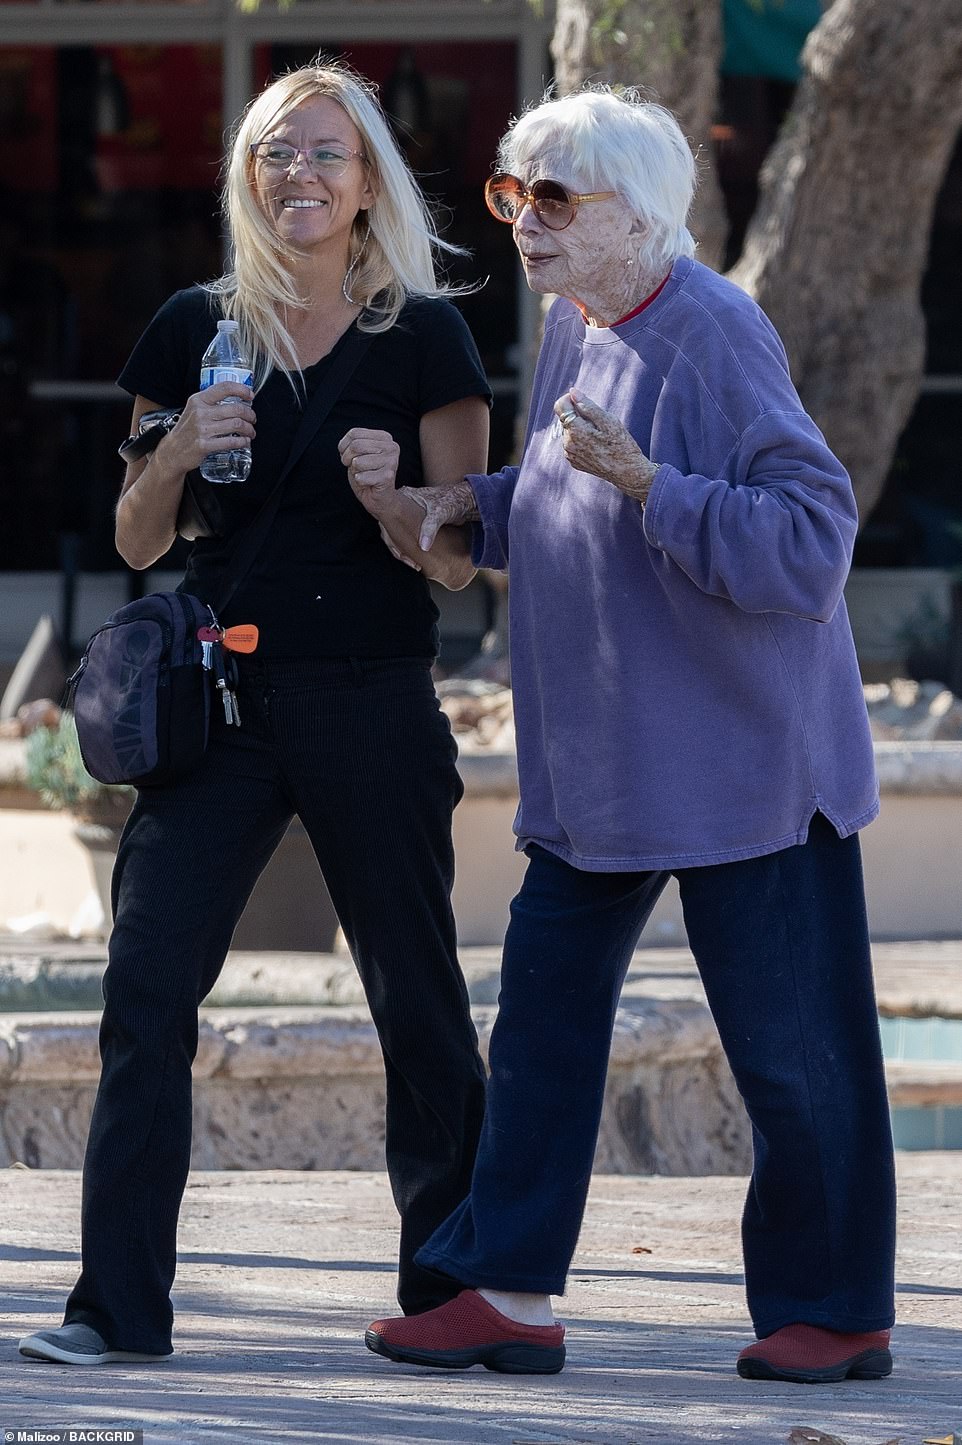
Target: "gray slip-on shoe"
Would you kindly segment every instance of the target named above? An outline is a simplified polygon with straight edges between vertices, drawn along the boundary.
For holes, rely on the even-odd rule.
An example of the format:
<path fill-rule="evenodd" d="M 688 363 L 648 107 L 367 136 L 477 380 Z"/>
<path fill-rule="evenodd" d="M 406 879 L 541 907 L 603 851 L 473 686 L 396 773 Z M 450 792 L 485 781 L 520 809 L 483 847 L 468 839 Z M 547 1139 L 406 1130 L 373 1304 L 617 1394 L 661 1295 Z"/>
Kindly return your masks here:
<path fill-rule="evenodd" d="M 154 1362 L 166 1359 L 168 1355 L 142 1353 L 108 1349 L 105 1342 L 95 1330 L 83 1323 L 69 1323 L 56 1329 L 34 1333 L 19 1340 L 19 1351 L 24 1357 L 45 1361 L 89 1366 L 115 1362 Z"/>

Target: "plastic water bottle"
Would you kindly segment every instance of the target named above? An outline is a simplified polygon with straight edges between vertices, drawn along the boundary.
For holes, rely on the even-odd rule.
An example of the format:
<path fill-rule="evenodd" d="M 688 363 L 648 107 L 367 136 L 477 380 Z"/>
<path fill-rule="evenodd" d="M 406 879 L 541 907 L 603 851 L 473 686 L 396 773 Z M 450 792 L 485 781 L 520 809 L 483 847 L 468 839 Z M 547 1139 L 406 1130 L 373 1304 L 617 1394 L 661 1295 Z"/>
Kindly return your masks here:
<path fill-rule="evenodd" d="M 215 384 L 229 381 L 251 386 L 253 378 L 251 367 L 241 348 L 237 320 L 218 320 L 216 334 L 202 360 L 200 383 L 201 391 Z M 230 483 L 243 482 L 248 478 L 251 467 L 251 452 L 249 446 L 208 455 L 200 467 L 201 475 L 211 483 Z"/>

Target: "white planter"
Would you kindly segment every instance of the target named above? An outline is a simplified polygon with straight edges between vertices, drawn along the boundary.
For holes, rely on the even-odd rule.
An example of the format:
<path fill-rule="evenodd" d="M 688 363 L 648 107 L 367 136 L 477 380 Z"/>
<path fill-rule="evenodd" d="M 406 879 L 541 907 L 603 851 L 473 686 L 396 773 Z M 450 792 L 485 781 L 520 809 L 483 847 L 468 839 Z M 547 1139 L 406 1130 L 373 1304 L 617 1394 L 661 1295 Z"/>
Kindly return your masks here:
<path fill-rule="evenodd" d="M 875 749 L 883 795 L 881 818 L 861 833 L 871 931 L 876 939 L 962 938 L 962 743 L 878 743 Z M 520 886 L 526 861 L 514 848 L 512 825 L 517 805 L 517 779 L 514 755 L 464 754 L 458 762 L 467 791 L 454 817 L 456 868 L 454 899 L 460 943 L 498 945 L 504 936 L 510 902 Z M 0 808 L 0 924 L 17 915 L 44 912 L 55 926 L 66 929 L 93 885 L 90 857 L 75 837 L 70 815 Z M 235 941 L 235 947 L 323 951 L 332 945 L 334 920 L 320 874 L 302 829 L 295 823 L 259 883 Z M 642 937 L 646 945 L 685 943 L 677 886 L 668 885 Z"/>
<path fill-rule="evenodd" d="M 962 938 L 962 743 L 916 743 L 886 742 L 875 744 L 882 799 L 881 817 L 861 833 L 870 929 L 874 939 Z M 511 826 L 517 806 L 517 778 L 514 755 L 467 754 L 458 761 L 467 792 L 455 815 L 456 876 L 455 903 L 461 941 L 466 944 L 500 943 L 508 919 L 508 906 L 520 884 L 526 860 L 513 850 Z M 643 933 L 642 945 L 684 944 L 686 940 L 677 886 L 672 879 Z"/>

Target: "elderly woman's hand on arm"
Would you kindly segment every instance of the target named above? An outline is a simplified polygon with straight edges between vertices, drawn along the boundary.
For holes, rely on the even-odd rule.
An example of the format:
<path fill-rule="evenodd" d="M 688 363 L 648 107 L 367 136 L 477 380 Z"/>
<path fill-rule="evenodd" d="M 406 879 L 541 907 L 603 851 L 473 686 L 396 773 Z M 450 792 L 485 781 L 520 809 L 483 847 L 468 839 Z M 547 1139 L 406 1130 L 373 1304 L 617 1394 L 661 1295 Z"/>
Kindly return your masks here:
<path fill-rule="evenodd" d="M 457 460 L 481 467 L 487 443 L 487 407 L 475 397 L 422 417 L 421 434 L 422 460 L 427 486 L 395 488 L 400 449 L 388 432 L 353 427 L 338 444 L 353 492 L 379 524 L 383 539 L 394 557 L 454 591 L 466 586 L 475 573 L 463 524 L 477 519 L 476 501 L 468 483 L 462 480 L 444 484 L 434 481 L 447 469 L 452 471 Z M 457 451 L 466 447 L 466 455 L 448 460 L 453 432 L 457 432 Z M 484 437 L 471 437 L 483 419 Z"/>
<path fill-rule="evenodd" d="M 622 423 L 580 393 L 572 390 L 561 396 L 553 406 L 562 423 L 564 452 L 567 460 L 574 468 L 608 481 L 629 497 L 643 505 L 647 500 L 658 466 L 648 459 Z"/>

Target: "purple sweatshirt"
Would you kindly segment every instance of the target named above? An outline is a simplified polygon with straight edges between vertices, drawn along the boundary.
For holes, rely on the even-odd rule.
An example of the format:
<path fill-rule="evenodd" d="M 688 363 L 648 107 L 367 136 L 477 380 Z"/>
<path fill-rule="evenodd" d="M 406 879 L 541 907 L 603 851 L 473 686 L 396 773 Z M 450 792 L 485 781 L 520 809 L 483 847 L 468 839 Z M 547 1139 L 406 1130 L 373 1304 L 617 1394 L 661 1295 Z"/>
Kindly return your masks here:
<path fill-rule="evenodd" d="M 850 480 L 799 401 L 780 340 L 768 319 L 741 289 L 687 257 L 675 263 L 668 283 L 648 308 L 615 329 L 587 327 L 575 306 L 561 299 L 550 310 L 535 379 L 521 467 L 471 478 L 482 521 L 475 529 L 474 561 L 485 568 L 510 569 L 510 637 L 521 800 L 515 824 L 519 847 L 534 841 L 580 869 L 603 871 L 674 869 L 761 856 L 805 841 L 810 818 L 819 809 L 844 837 L 871 821 L 879 809 L 872 745 L 843 591 L 858 521 Z M 645 509 L 606 482 L 568 466 L 552 404 L 572 386 L 621 419 L 658 469 Z"/>

